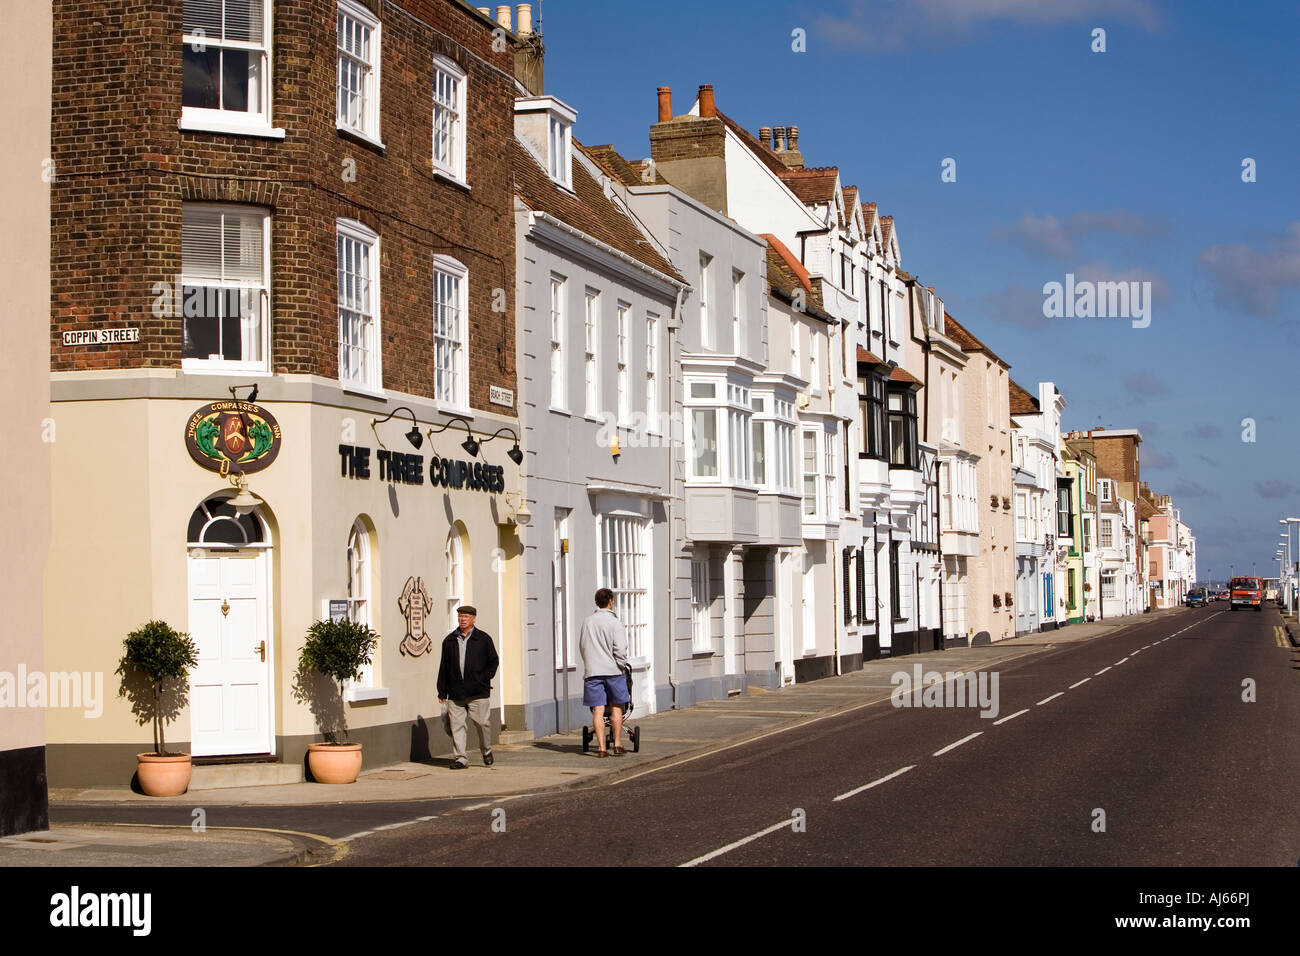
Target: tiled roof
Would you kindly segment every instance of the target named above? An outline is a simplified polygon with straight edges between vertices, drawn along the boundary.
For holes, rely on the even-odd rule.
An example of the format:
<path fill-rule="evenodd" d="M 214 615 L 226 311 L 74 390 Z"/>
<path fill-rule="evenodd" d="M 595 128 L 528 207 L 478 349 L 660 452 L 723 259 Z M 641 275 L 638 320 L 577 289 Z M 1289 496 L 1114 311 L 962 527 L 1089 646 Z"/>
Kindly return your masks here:
<path fill-rule="evenodd" d="M 624 213 L 604 195 L 603 189 L 576 158 L 572 163 L 573 195 L 554 183 L 525 147 L 515 139 L 511 139 L 511 161 L 516 195 L 530 208 L 553 217 L 597 240 L 614 248 L 645 265 L 679 282 L 686 281 L 658 252 Z"/>
<path fill-rule="evenodd" d="M 1009 380 L 1010 410 L 1010 415 L 1029 415 L 1038 414 L 1041 410 L 1038 399 L 1013 380 Z"/>
<path fill-rule="evenodd" d="M 1009 368 L 1009 364 L 1004 361 L 949 314 L 945 310 L 945 334 L 956 342 L 966 352 L 982 352 L 992 359 Z"/>
<path fill-rule="evenodd" d="M 858 199 L 858 187 L 854 186 L 847 186 L 843 190 L 844 205 L 848 216 L 852 217 L 852 211 L 857 203 Z"/>
<path fill-rule="evenodd" d="M 609 144 L 605 144 L 594 146 L 583 146 L 579 144 L 584 153 L 588 156 L 611 176 L 629 186 L 643 184 L 639 170 L 635 168 Z"/>
<path fill-rule="evenodd" d="M 814 286 L 806 269 L 783 243 L 772 234 L 759 234 L 767 243 L 767 277 L 770 288 L 788 299 L 793 297 L 797 289 L 804 294 L 805 312 L 825 321 L 834 321 L 824 310 L 820 289 Z"/>
<path fill-rule="evenodd" d="M 805 204 L 830 203 L 834 202 L 835 186 L 838 180 L 838 167 L 820 167 L 819 168 L 785 169 L 778 174 L 787 187 Z"/>
<path fill-rule="evenodd" d="M 878 365 L 883 364 L 881 359 L 869 351 L 858 345 L 857 350 L 857 362 L 861 363 Z"/>
<path fill-rule="evenodd" d="M 889 245 L 894 223 L 892 216 L 881 216 L 880 218 L 882 229 L 882 243 L 887 249 Z"/>
<path fill-rule="evenodd" d="M 862 207 L 863 211 L 864 227 L 867 234 L 872 233 L 877 214 L 877 204 L 874 202 L 863 202 Z"/>
<path fill-rule="evenodd" d="M 889 381 L 920 385 L 923 383 L 900 366 L 896 366 L 891 373 Z"/>

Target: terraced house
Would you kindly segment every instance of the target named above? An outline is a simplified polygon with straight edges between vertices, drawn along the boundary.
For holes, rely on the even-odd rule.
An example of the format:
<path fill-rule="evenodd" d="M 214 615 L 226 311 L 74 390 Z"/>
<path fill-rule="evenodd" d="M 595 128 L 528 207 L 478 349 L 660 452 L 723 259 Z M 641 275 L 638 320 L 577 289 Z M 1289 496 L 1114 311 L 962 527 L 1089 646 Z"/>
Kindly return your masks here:
<path fill-rule="evenodd" d="M 269 779 L 299 779 L 305 747 L 320 737 L 310 704 L 294 691 L 298 652 L 311 621 L 348 615 L 383 635 L 373 663 L 347 690 L 348 720 L 370 763 L 407 759 L 437 747 L 443 730 L 430 715 L 440 640 L 463 602 L 479 607 L 478 624 L 497 638 L 507 688 L 522 683 L 518 500 L 512 166 L 517 34 L 457 0 L 169 0 L 114 9 L 93 0 L 55 0 L 53 155 L 61 172 L 52 188 L 51 390 L 60 433 L 53 455 L 53 537 L 47 579 L 79 582 L 81 600 L 69 602 L 54 588 L 45 608 L 49 666 L 114 672 L 126 632 L 154 617 L 195 638 L 201 656 L 173 737 L 201 763 L 259 758 Z M 148 732 L 111 696 L 95 725 L 63 712 L 48 722 L 50 778 L 56 785 L 125 784 Z M 114 501 L 84 493 L 86 475 L 101 472 L 112 461 Z"/>

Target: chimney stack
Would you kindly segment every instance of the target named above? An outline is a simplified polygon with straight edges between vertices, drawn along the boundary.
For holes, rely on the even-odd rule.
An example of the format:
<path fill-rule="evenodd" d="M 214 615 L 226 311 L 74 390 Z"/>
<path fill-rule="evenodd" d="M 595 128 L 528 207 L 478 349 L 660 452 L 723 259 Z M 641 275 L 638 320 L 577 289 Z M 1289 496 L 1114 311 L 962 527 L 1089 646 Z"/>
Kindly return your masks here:
<path fill-rule="evenodd" d="M 532 14 L 531 4 L 520 4 L 517 9 L 517 32 L 519 36 L 531 35 L 532 31 L 531 12 Z"/>
<path fill-rule="evenodd" d="M 511 30 L 511 18 L 512 10 L 511 5 L 498 5 L 496 8 L 496 19 L 498 24 L 507 30 Z"/>
<path fill-rule="evenodd" d="M 489 7 L 477 7 L 476 9 L 482 14 L 486 17 L 491 18 L 491 12 Z"/>
<path fill-rule="evenodd" d="M 662 123 L 672 120 L 671 88 L 666 86 L 658 87 L 658 122 Z"/>
<path fill-rule="evenodd" d="M 775 151 L 782 152 L 785 150 L 786 134 L 786 128 L 782 126 L 773 127 L 774 139 L 773 147 Z"/>
<path fill-rule="evenodd" d="M 772 134 L 772 127 L 768 126 L 764 126 L 759 128 L 759 139 L 762 144 L 769 149 L 771 148 Z"/>
<path fill-rule="evenodd" d="M 778 129 L 783 130 L 788 138 L 788 145 L 784 136 L 778 150 L 778 156 L 785 166 L 792 169 L 804 169 L 804 158 L 798 149 L 799 127 L 795 125 Z"/>
<path fill-rule="evenodd" d="M 711 118 L 716 117 L 716 108 L 714 98 L 713 86 L 710 84 L 699 86 L 699 114 L 701 118 Z"/>

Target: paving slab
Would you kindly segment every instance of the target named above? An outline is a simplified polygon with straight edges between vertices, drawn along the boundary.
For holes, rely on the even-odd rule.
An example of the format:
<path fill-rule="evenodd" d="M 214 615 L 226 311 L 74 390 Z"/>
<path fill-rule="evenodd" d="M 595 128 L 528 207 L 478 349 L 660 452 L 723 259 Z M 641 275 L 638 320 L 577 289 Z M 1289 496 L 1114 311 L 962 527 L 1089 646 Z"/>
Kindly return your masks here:
<path fill-rule="evenodd" d="M 309 837 L 255 830 L 210 828 L 203 832 L 194 832 L 191 828 L 123 825 L 55 825 L 48 829 L 0 839 L 0 867 L 112 867 L 146 865 L 154 866 L 227 867 L 260 866 L 292 863 L 305 859 L 320 842 Z"/>

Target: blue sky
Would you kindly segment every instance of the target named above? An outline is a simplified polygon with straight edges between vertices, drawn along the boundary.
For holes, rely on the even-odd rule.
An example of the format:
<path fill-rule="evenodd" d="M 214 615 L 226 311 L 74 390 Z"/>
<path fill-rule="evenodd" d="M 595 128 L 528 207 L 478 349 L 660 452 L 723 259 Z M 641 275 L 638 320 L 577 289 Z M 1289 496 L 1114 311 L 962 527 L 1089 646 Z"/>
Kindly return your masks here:
<path fill-rule="evenodd" d="M 1067 400 L 1066 428 L 1139 427 L 1143 434 L 1143 476 L 1157 492 L 1172 494 L 1198 539 L 1199 570 L 1275 573 L 1279 516 L 1300 514 L 1300 333 L 1300 134 L 1295 39 L 1300 33 L 1300 4 L 1239 1 L 1227 16 L 1221 3 L 1134 0 L 823 0 L 813 3 L 551 0 L 542 3 L 548 90 L 579 110 L 576 136 L 590 144 L 610 142 L 631 159 L 648 155 L 658 85 L 672 86 L 675 114 L 688 110 L 700 83 L 713 83 L 719 108 L 747 127 L 797 124 L 807 165 L 838 165 L 843 184 L 854 185 L 896 220 L 904 267 L 943 294 L 950 311 L 1012 365 L 1012 377 L 1034 392 L 1037 381 L 1055 381 Z M 1116 318 L 1043 318 L 1043 284 L 1066 276 L 1151 281 L 1153 293 L 1149 328 Z M 956 159 L 957 182 L 941 182 L 941 162 Z M 1242 182 L 1242 161 L 1256 163 L 1256 182 Z M 1105 29 L 1106 52 L 1091 51 L 1097 27 Z M 806 53 L 792 50 L 795 29 L 806 31 Z M 1242 441 L 1245 418 L 1255 420 L 1256 442 Z"/>

